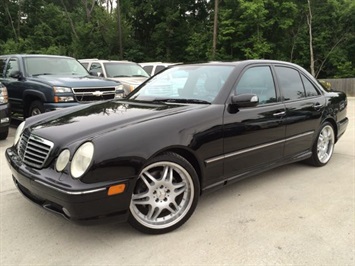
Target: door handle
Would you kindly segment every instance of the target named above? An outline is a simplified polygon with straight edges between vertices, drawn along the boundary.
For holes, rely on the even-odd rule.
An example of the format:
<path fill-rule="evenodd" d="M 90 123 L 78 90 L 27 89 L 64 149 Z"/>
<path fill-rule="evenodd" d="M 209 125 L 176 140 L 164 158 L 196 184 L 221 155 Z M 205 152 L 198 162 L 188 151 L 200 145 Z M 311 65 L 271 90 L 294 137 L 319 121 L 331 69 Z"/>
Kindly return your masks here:
<path fill-rule="evenodd" d="M 323 106 L 323 105 L 319 103 L 315 103 L 313 106 L 314 109 L 317 110 L 321 109 Z"/>
<path fill-rule="evenodd" d="M 273 116 L 277 117 L 281 117 L 285 115 L 287 113 L 284 111 L 281 112 L 272 114 L 274 115 Z"/>

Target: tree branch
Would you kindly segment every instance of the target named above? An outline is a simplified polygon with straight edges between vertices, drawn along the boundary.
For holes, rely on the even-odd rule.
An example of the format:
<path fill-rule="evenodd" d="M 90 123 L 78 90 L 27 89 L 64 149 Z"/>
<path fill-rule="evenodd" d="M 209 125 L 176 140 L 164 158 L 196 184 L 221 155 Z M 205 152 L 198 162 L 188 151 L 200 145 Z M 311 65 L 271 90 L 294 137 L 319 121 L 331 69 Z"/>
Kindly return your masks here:
<path fill-rule="evenodd" d="M 78 40 L 79 38 L 76 32 L 74 24 L 68 12 L 63 0 L 61 0 L 61 2 L 63 6 L 65 13 L 70 23 L 72 31 L 76 39 Z"/>
<path fill-rule="evenodd" d="M 317 78 L 325 63 L 328 58 L 333 51 L 339 44 L 339 43 L 345 39 L 345 33 L 332 47 L 322 62 L 319 68 L 315 77 Z"/>

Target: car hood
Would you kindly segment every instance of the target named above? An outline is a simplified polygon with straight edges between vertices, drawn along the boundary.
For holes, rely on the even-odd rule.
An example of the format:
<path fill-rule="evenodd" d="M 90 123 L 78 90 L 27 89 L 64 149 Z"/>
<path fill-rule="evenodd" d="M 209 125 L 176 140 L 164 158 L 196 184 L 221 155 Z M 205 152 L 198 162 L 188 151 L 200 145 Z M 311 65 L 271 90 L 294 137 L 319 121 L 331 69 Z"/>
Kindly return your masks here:
<path fill-rule="evenodd" d="M 164 116 L 175 115 L 182 112 L 186 112 L 192 109 L 201 108 L 207 105 L 191 105 L 169 104 L 153 104 L 140 102 L 124 101 L 108 101 L 92 104 L 86 104 L 78 107 L 68 108 L 32 117 L 26 120 L 27 126 L 33 134 L 40 136 L 55 143 L 69 143 L 83 138 L 88 139 L 116 130 L 123 128 L 132 127 L 137 124 L 149 121 Z"/>
<path fill-rule="evenodd" d="M 96 77 L 92 76 L 83 76 L 75 75 L 71 76 L 51 75 L 40 75 L 42 76 L 27 78 L 29 79 L 38 82 L 47 84 L 51 86 L 75 87 L 92 87 L 113 86 L 117 86 L 118 81 L 109 80 Z"/>
<path fill-rule="evenodd" d="M 148 79 L 149 78 L 143 77 L 120 77 L 116 78 L 108 78 L 115 81 L 119 81 L 121 83 L 125 85 L 132 85 L 136 87 L 137 86 L 144 82 L 144 81 Z"/>

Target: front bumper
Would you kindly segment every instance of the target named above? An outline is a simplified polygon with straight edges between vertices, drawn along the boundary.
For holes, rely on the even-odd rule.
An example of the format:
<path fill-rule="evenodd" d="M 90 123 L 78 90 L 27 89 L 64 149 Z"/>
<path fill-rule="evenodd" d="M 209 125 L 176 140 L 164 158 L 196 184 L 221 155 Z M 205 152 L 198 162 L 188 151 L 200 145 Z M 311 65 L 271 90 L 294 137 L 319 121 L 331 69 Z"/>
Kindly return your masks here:
<path fill-rule="evenodd" d="M 349 121 L 349 120 L 347 117 L 345 118 L 341 121 L 337 123 L 338 134 L 337 135 L 337 140 L 344 134 L 348 125 Z"/>
<path fill-rule="evenodd" d="M 10 114 L 8 104 L 0 104 L 0 132 L 5 131 L 7 131 L 10 124 Z"/>
<path fill-rule="evenodd" d="M 91 184 L 86 184 L 74 179 L 72 184 L 61 182 L 62 177 L 58 179 L 54 176 L 47 176 L 51 173 L 56 171 L 47 169 L 37 170 L 24 165 L 19 157 L 13 147 L 7 149 L 5 155 L 10 168 L 12 172 L 14 182 L 21 193 L 32 202 L 45 208 L 70 220 L 77 222 L 95 222 L 101 220 L 106 220 L 123 221 L 127 220 L 129 213 L 129 208 L 133 187 L 133 180 L 131 179 Z M 116 184 L 125 184 L 126 186 L 124 193 L 111 196 L 107 195 L 108 188 Z"/>

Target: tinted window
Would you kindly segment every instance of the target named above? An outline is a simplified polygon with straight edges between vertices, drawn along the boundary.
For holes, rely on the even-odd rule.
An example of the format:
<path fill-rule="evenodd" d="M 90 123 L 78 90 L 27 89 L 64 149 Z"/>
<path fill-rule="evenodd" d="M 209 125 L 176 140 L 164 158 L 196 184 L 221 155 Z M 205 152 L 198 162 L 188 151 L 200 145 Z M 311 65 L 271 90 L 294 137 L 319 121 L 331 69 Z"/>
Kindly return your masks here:
<path fill-rule="evenodd" d="M 101 72 L 102 72 L 102 68 L 100 63 L 92 63 L 90 67 L 90 71 Z"/>
<path fill-rule="evenodd" d="M 318 96 L 319 94 L 318 90 L 313 86 L 313 85 L 305 76 L 301 75 L 302 79 L 305 89 L 306 93 L 306 97 Z"/>
<path fill-rule="evenodd" d="M 152 71 L 153 67 L 153 66 L 144 66 L 143 68 L 150 76 Z"/>
<path fill-rule="evenodd" d="M 15 71 L 19 71 L 19 67 L 18 60 L 15 58 L 11 58 L 8 63 L 7 68 L 5 73 L 5 77 L 9 77 L 11 73 L 13 73 Z"/>
<path fill-rule="evenodd" d="M 5 58 L 0 58 L 0 76 L 1 78 L 4 72 L 4 69 L 6 64 L 6 60 L 8 59 Z"/>
<path fill-rule="evenodd" d="M 237 85 L 236 90 L 236 94 L 244 94 L 249 93 L 256 94 L 259 98 L 259 102 L 260 104 L 276 102 L 277 101 L 276 96 L 275 88 L 273 78 L 270 67 L 266 66 L 262 66 L 258 67 L 253 67 L 244 72 L 243 75 Z"/>
<path fill-rule="evenodd" d="M 159 66 L 156 66 L 155 74 L 159 73 L 160 72 L 165 69 L 165 66 L 161 65 L 157 65 Z"/>
<path fill-rule="evenodd" d="M 275 67 L 280 87 L 282 91 L 284 101 L 285 100 L 295 100 L 300 99 L 305 97 L 305 93 L 302 81 L 299 72 L 291 68 L 285 67 L 281 67 L 277 66 L 279 67 Z"/>

